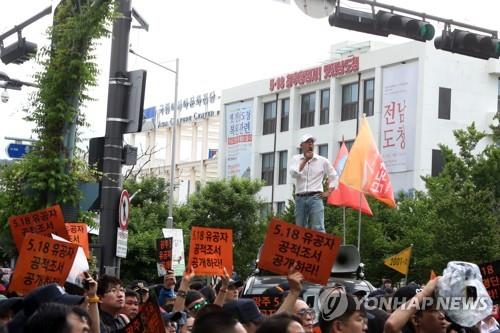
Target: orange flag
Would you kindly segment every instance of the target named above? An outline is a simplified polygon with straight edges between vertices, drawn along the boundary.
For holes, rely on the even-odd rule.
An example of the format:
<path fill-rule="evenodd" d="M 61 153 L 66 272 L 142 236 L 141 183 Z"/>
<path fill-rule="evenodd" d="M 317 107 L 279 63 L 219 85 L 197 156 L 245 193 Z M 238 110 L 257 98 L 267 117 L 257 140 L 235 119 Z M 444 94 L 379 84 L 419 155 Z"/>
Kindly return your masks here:
<path fill-rule="evenodd" d="M 365 195 L 354 189 L 349 187 L 344 184 L 340 182 L 338 187 L 330 194 L 327 200 L 328 204 L 332 205 L 349 207 L 362 212 L 367 215 L 374 216 L 365 197 Z M 338 154 L 334 163 L 334 167 L 338 174 L 341 175 L 348 157 L 348 151 L 346 146 L 344 142 L 343 142 Z"/>
<path fill-rule="evenodd" d="M 376 145 L 367 120 L 364 116 L 361 121 L 361 125 L 360 130 L 352 147 L 347 160 L 345 168 L 339 181 L 350 187 L 369 195 L 391 207 L 396 207 L 393 191 L 388 172 Z"/>

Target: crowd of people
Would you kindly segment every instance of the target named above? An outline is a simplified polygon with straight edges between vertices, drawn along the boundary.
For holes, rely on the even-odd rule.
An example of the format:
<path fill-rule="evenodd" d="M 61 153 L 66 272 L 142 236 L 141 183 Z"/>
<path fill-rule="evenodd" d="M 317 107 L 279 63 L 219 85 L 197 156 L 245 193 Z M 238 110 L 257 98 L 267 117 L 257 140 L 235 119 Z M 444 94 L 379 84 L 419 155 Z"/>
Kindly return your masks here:
<path fill-rule="evenodd" d="M 124 332 L 130 322 L 140 315 L 142 307 L 148 302 L 154 301 L 160 312 L 165 332 L 172 333 L 281 333 L 426 333 L 500 333 L 500 327 L 493 313 L 471 327 L 462 327 L 450 321 L 443 311 L 430 304 L 425 304 L 425 299 L 434 295 L 439 277 L 430 281 L 424 286 L 410 284 L 395 290 L 387 281 L 369 294 L 339 283 L 323 287 L 317 297 L 319 312 L 303 298 L 303 275 L 292 268 L 287 277 L 288 283 L 266 290 L 265 294 L 279 294 L 283 299 L 275 314 L 264 316 L 253 299 L 240 297 L 244 282 L 231 279 L 227 273 L 214 285 L 196 279 L 193 270 L 188 270 L 177 280 L 173 271 L 168 270 L 162 285 L 148 286 L 140 281 L 126 287 L 118 277 L 103 275 L 96 280 L 88 274 L 85 275 L 83 293 L 77 293 L 54 284 L 38 287 L 23 297 L 8 294 L 5 290 L 0 295 L 0 332 L 17 333 L 69 333 L 86 332 L 97 333 Z M 400 305 L 394 302 L 372 302 L 382 299 L 402 299 L 408 301 Z"/>

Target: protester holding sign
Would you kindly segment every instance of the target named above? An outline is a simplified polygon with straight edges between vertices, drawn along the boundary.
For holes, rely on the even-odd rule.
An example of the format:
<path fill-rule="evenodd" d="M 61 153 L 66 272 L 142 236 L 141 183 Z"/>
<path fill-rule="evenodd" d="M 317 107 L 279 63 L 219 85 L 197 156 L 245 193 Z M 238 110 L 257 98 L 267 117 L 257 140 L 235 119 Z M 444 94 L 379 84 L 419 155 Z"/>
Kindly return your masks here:
<path fill-rule="evenodd" d="M 296 180 L 295 209 L 295 221 L 298 226 L 308 227 L 321 232 L 325 232 L 324 221 L 324 209 L 323 198 L 328 197 L 333 190 L 338 186 L 338 177 L 337 173 L 329 161 L 320 155 L 314 153 L 314 147 L 315 137 L 310 134 L 306 134 L 301 137 L 299 143 L 302 153 L 294 156 L 289 164 L 290 176 Z M 323 179 L 328 178 L 329 188 L 325 193 L 323 190 Z"/>

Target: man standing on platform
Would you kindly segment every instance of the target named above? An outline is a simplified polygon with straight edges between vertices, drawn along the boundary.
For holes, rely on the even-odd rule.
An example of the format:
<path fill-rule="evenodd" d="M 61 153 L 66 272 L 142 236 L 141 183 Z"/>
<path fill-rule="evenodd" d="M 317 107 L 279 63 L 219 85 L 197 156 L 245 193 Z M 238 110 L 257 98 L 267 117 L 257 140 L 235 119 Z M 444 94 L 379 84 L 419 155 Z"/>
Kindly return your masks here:
<path fill-rule="evenodd" d="M 289 166 L 290 174 L 296 181 L 295 208 L 295 216 L 296 224 L 303 227 L 309 227 L 318 231 L 325 232 L 324 221 L 324 209 L 323 198 L 326 198 L 338 185 L 338 175 L 332 165 L 326 158 L 314 153 L 314 144 L 316 140 L 311 134 L 306 134 L 301 137 L 299 144 L 303 153 L 293 156 Z M 328 177 L 328 191 L 323 192 L 323 180 Z"/>

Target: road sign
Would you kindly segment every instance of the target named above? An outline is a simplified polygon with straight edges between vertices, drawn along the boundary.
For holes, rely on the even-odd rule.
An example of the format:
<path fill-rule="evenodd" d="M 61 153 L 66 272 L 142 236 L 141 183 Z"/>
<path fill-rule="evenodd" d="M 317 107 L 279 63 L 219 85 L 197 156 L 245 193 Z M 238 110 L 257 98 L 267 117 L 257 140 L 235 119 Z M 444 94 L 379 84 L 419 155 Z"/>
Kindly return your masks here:
<path fill-rule="evenodd" d="M 30 152 L 31 146 L 26 144 L 12 143 L 8 145 L 7 149 L 7 153 L 10 158 L 21 158 L 26 154 Z"/>
<path fill-rule="evenodd" d="M 129 215 L 130 203 L 129 194 L 127 190 L 123 190 L 120 197 L 119 206 L 119 225 L 121 229 L 126 230 L 128 225 L 129 219 Z"/>
<path fill-rule="evenodd" d="M 126 258 L 127 251 L 128 235 L 128 230 L 124 230 L 120 228 L 117 228 L 117 235 L 116 252 L 116 256 L 122 258 Z"/>

